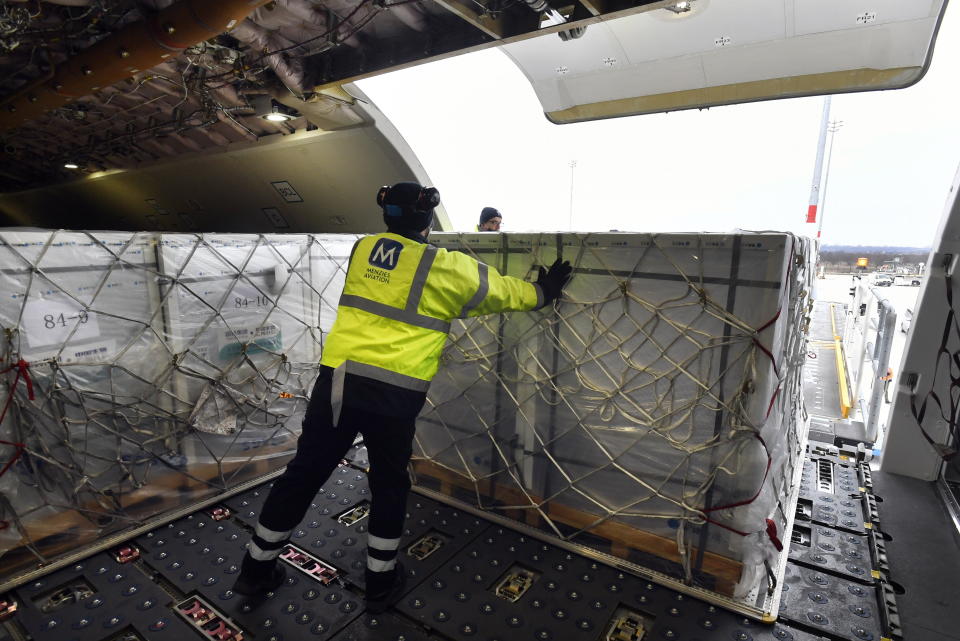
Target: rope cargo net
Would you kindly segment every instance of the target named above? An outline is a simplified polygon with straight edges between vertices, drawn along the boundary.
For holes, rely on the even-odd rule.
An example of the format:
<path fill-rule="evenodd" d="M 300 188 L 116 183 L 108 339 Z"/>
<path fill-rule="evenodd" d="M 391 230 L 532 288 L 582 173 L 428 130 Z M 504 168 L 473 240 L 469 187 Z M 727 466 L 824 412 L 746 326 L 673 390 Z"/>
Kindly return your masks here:
<path fill-rule="evenodd" d="M 412 471 L 416 483 L 571 542 L 585 545 L 690 584 L 749 602 L 771 587 L 792 508 L 790 498 L 805 431 L 801 388 L 812 246 L 806 240 L 774 232 L 751 234 L 433 234 L 430 242 L 475 256 L 506 274 L 534 281 L 537 268 L 561 256 L 575 266 L 562 302 L 543 310 L 455 321 L 417 430 Z M 0 324 L 3 328 L 0 451 L 0 546 L 7 578 L 168 510 L 211 497 L 282 466 L 293 451 L 326 334 L 332 326 L 354 236 L 46 232 L 0 231 Z"/>

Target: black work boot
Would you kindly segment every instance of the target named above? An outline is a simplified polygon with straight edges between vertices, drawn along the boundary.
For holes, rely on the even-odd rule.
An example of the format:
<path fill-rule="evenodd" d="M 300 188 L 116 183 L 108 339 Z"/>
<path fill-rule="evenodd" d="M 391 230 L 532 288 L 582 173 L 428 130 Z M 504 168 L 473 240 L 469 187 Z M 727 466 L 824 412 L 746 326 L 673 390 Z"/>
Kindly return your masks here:
<path fill-rule="evenodd" d="M 284 566 L 275 560 L 271 563 L 258 562 L 246 556 L 243 562 L 241 571 L 232 589 L 236 593 L 247 596 L 251 596 L 271 592 L 283 584 L 286 578 L 286 572 Z"/>
<path fill-rule="evenodd" d="M 393 570 L 385 572 L 373 572 L 368 569 L 365 575 L 366 599 L 366 608 L 369 613 L 378 614 L 383 612 L 400 598 L 406 585 L 406 573 L 401 563 L 398 562 Z"/>

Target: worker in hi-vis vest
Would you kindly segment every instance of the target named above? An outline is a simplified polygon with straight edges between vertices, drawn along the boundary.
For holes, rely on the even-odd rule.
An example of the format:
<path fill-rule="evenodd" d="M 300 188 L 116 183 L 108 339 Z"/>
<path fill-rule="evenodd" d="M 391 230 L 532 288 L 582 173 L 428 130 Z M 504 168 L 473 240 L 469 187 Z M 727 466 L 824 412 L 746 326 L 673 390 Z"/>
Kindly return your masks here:
<path fill-rule="evenodd" d="M 381 612 L 402 593 L 406 576 L 397 558 L 410 482 L 407 471 L 417 416 L 425 402 L 428 385 L 435 374 L 452 320 L 501 312 L 535 310 L 559 298 L 572 268 L 558 260 L 547 270 L 540 266 L 536 284 L 504 275 L 464 253 L 436 248 L 426 242 L 440 200 L 438 191 L 409 181 L 381 188 L 377 196 L 388 232 L 361 238 L 353 247 L 336 320 L 324 346 L 320 369 L 305 416 L 295 456 L 276 480 L 265 503 L 233 590 L 247 595 L 270 591 L 283 584 L 285 573 L 277 559 L 316 494 L 361 432 L 370 460 L 369 482 L 371 493 L 365 585 L 368 612 Z"/>

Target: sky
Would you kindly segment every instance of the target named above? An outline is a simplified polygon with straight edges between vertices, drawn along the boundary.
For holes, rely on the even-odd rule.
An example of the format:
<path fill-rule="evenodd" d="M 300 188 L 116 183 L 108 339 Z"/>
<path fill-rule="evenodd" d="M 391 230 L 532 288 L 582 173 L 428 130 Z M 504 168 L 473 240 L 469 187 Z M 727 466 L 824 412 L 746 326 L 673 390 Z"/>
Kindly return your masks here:
<path fill-rule="evenodd" d="M 504 231 L 548 230 L 666 232 L 753 230 L 780 230 L 815 236 L 816 226 L 805 223 L 823 104 L 823 97 L 791 99 L 563 125 L 550 124 L 528 80 L 500 50 L 490 49 L 363 80 L 358 84 L 402 133 L 440 193 L 455 230 L 472 231 L 483 206 L 494 206 L 504 214 Z M 928 73 L 917 85 L 899 90 L 833 96 L 830 119 L 844 123 L 836 135 L 822 210 L 824 244 L 931 246 L 960 162 L 960 6 L 949 2 Z"/>

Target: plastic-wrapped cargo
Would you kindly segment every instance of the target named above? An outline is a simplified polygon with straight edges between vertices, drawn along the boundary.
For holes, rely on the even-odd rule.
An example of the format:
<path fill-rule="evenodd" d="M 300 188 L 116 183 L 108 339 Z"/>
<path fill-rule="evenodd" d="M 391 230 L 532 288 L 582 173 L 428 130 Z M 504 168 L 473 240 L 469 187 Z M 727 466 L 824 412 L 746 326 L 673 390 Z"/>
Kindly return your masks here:
<path fill-rule="evenodd" d="M 198 241 L 194 235 L 164 234 L 159 242 L 158 255 L 161 268 L 160 293 L 167 319 L 167 337 L 171 353 L 179 354 L 178 371 L 171 381 L 176 415 L 187 414 L 187 422 L 193 429 L 182 443 L 182 453 L 194 461 L 223 459 L 229 449 L 232 457 L 247 458 L 250 445 L 269 442 L 280 454 L 290 449 L 294 434 L 285 425 L 299 403 L 295 393 L 309 388 L 319 360 L 320 345 L 316 331 L 319 306 L 311 298 L 311 244 L 307 235 L 275 235 L 261 236 L 217 234 Z"/>
<path fill-rule="evenodd" d="M 150 234 L 104 233 L 95 238 L 82 234 L 52 234 L 44 232 L 3 232 L 0 236 L 0 324 L 4 328 L 3 368 L 14 367 L 21 359 L 30 365 L 16 370 L 15 398 L 2 400 L 8 411 L 0 428 L 0 438 L 8 443 L 22 443 L 23 449 L 8 445 L 2 449 L 0 518 L 7 526 L 0 531 L 2 549 L 17 546 L 25 538 L 52 552 L 68 545 L 75 528 L 88 527 L 85 521 L 108 520 L 117 499 L 102 493 L 125 474 L 115 463 L 141 449 L 157 452 L 159 444 L 151 443 L 144 433 L 166 431 L 158 411 L 142 412 L 138 407 L 162 407 L 166 399 L 150 382 L 162 374 L 162 362 L 156 357 L 162 321 L 151 312 L 151 301 L 156 301 L 156 286 L 146 273 L 157 270 Z"/>
<path fill-rule="evenodd" d="M 0 428 L 0 550 L 6 575 L 173 508 L 208 497 L 276 468 L 292 453 L 316 370 L 324 334 L 332 324 L 354 235 L 215 235 L 1 230 L 0 237 L 0 326 L 3 330 L 2 365 L 6 382 L 0 402 L 7 409 Z"/>
<path fill-rule="evenodd" d="M 575 267 L 563 300 L 548 310 L 456 322 L 417 429 L 417 482 L 574 543 L 582 544 L 690 586 L 697 586 L 766 612 L 776 591 L 767 579 L 783 569 L 780 546 L 792 521 L 795 478 L 806 427 L 802 414 L 800 366 L 805 353 L 805 323 L 809 302 L 808 241 L 785 234 L 607 234 L 579 235 L 432 235 L 430 241 L 444 248 L 464 251 L 512 276 L 534 280 L 537 265 L 547 265 L 560 255 Z"/>
<path fill-rule="evenodd" d="M 722 598 L 757 616 L 775 611 L 778 592 L 768 589 L 767 577 L 783 573 L 777 542 L 789 539 L 795 469 L 804 434 L 800 377 L 808 303 L 810 245 L 787 234 L 661 235 L 615 234 L 435 234 L 430 240 L 441 247 L 468 252 L 504 273 L 531 280 L 560 254 L 576 267 L 562 302 L 544 310 L 455 321 L 417 430 L 417 483 L 604 555 L 622 566 Z M 207 498 L 282 465 L 292 449 L 326 334 L 332 326 L 354 236 L 129 234 L 0 230 L 0 324 L 4 331 L 1 368 L 13 396 L 0 429 L 0 518 L 4 576 L 191 501 Z"/>

